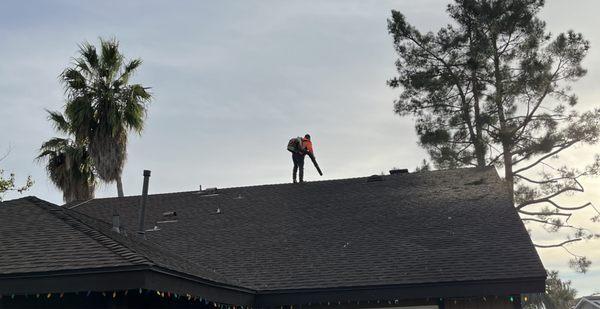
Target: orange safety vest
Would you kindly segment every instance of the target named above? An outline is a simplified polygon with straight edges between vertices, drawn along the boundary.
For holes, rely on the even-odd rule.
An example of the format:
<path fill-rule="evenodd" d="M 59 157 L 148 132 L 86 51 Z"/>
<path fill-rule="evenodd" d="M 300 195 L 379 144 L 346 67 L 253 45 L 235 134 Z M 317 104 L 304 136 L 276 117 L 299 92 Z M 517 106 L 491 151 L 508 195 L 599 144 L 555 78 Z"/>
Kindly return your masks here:
<path fill-rule="evenodd" d="M 302 139 L 302 149 L 303 149 L 307 152 L 311 153 L 312 155 L 313 151 L 313 147 L 312 143 L 309 139 L 303 138 Z"/>

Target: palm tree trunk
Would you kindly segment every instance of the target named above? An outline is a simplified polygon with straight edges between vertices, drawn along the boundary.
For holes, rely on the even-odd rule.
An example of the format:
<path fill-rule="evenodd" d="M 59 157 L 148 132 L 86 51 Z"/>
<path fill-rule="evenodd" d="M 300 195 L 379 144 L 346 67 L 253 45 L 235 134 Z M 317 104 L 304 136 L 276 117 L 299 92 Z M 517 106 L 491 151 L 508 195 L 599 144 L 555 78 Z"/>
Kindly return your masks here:
<path fill-rule="evenodd" d="M 116 180 L 118 195 L 118 197 L 124 197 L 123 186 L 121 176 L 119 176 Z"/>
<path fill-rule="evenodd" d="M 112 230 L 115 232 L 120 233 L 120 220 L 116 204 L 113 204 L 112 211 Z M 118 193 L 118 197 L 123 197 L 124 195 L 123 191 L 122 180 L 120 176 L 116 179 Z"/>

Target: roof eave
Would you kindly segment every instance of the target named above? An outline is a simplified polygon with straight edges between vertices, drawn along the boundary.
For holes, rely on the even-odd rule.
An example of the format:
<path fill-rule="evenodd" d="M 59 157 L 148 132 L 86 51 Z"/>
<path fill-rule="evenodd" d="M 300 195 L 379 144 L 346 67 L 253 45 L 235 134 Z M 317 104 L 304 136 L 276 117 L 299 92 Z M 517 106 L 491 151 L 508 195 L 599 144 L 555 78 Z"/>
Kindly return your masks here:
<path fill-rule="evenodd" d="M 67 293 L 91 291 L 116 291 L 144 289 L 177 293 L 183 295 L 188 294 L 200 297 L 214 302 L 231 304 L 248 305 L 254 303 L 254 291 L 209 281 L 204 279 L 176 272 L 163 268 L 149 265 L 130 266 L 59 271 L 32 273 L 8 274 L 0 275 L 0 294 L 28 294 Z"/>
<path fill-rule="evenodd" d="M 545 287 L 545 277 L 464 281 L 437 283 L 392 285 L 364 286 L 308 289 L 272 290 L 256 291 L 211 281 L 151 265 L 138 265 L 134 266 L 18 274 L 0 275 L 0 294 L 11 294 L 62 293 L 92 291 L 115 291 L 137 289 L 168 291 L 172 293 L 195 295 L 215 302 L 240 305 L 252 305 L 257 307 L 282 305 L 345 301 L 360 302 L 384 300 L 404 300 L 471 297 L 514 295 L 543 292 Z"/>
<path fill-rule="evenodd" d="M 297 304 L 333 302 L 340 300 L 351 301 L 408 300 L 434 298 L 448 298 L 498 296 L 520 295 L 527 293 L 543 293 L 545 289 L 545 277 L 531 277 L 525 278 L 465 281 L 419 284 L 389 285 L 337 288 L 308 289 L 259 291 L 256 297 L 256 306 L 273 306 L 287 304 Z"/>

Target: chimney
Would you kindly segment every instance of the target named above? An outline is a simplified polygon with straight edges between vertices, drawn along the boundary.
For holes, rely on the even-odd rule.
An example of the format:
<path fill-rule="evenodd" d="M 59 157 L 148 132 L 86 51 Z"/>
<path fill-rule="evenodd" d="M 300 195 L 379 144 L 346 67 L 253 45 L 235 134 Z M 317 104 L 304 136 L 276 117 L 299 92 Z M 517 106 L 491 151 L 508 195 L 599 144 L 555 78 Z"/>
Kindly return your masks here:
<path fill-rule="evenodd" d="M 403 174 L 408 173 L 408 169 L 393 169 L 389 171 L 390 175 Z"/>
<path fill-rule="evenodd" d="M 143 173 L 144 178 L 143 183 L 142 195 L 141 198 L 139 214 L 139 222 L 138 233 L 143 234 L 145 233 L 144 227 L 145 213 L 146 202 L 148 193 L 149 177 L 150 179 L 151 171 L 149 170 L 144 170 Z"/>

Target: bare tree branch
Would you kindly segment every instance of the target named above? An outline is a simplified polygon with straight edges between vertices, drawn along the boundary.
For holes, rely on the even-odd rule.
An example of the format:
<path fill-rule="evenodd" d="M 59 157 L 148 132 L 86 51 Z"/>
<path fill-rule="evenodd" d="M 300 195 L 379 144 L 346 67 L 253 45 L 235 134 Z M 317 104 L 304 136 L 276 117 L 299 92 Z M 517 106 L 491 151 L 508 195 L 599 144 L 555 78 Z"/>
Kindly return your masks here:
<path fill-rule="evenodd" d="M 578 142 L 579 141 L 571 141 L 561 146 L 556 150 L 548 153 L 537 160 L 531 164 L 528 165 L 515 171 L 513 171 L 513 175 L 518 174 L 516 173 L 522 172 L 536 166 L 536 165 L 549 158 L 557 154 L 571 146 Z"/>
<path fill-rule="evenodd" d="M 568 213 L 552 212 L 530 212 L 522 210 L 518 210 L 518 212 L 526 215 L 539 216 L 560 216 L 569 217 L 573 214 Z"/>
<path fill-rule="evenodd" d="M 579 241 L 583 240 L 580 238 L 575 238 L 577 239 L 572 239 L 566 240 L 562 242 L 557 244 L 547 245 L 533 244 L 536 246 L 534 247 L 543 248 L 549 248 L 562 247 L 566 244 Z"/>
<path fill-rule="evenodd" d="M 571 187 L 565 187 L 565 188 L 558 190 L 552 194 L 542 198 L 534 199 L 524 202 L 515 207 L 518 209 L 516 210 L 520 210 L 525 207 L 529 205 L 541 203 L 553 203 L 550 199 L 559 195 L 563 193 L 571 191 L 584 192 L 583 188 Z"/>
<path fill-rule="evenodd" d="M 532 221 L 540 223 L 547 225 L 551 225 L 560 228 L 564 228 L 562 227 L 574 229 L 580 231 L 585 231 L 591 234 L 594 232 L 588 229 L 575 226 L 568 224 L 557 223 L 545 220 L 534 218 L 521 218 L 522 221 Z"/>
<path fill-rule="evenodd" d="M 580 206 L 568 207 L 558 205 L 557 203 L 551 200 L 546 201 L 551 204 L 555 207 L 562 210 L 570 211 L 583 209 L 594 205 L 590 202 L 588 202 Z M 595 207 L 591 207 L 593 208 L 600 214 L 596 208 Z"/>

